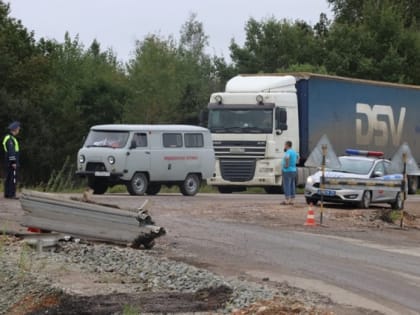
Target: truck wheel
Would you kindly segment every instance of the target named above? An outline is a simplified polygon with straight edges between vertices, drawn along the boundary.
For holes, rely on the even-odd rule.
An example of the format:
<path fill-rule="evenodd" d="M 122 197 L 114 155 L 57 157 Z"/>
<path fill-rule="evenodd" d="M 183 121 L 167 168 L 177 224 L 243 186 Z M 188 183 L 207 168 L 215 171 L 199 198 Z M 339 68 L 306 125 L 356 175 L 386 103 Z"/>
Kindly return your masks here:
<path fill-rule="evenodd" d="M 224 186 L 217 186 L 218 191 L 223 194 L 232 193 L 233 191 L 230 187 Z"/>
<path fill-rule="evenodd" d="M 359 204 L 359 207 L 363 209 L 368 209 L 370 205 L 371 199 L 371 192 L 369 191 L 364 191 L 363 196 L 362 194 L 362 199 Z"/>
<path fill-rule="evenodd" d="M 281 186 L 267 186 L 269 187 L 264 187 L 265 192 L 268 194 L 282 194 L 283 192 L 283 187 Z"/>
<path fill-rule="evenodd" d="M 103 194 L 107 191 L 108 187 L 108 186 L 107 182 L 103 180 L 99 180 L 94 178 L 88 180 L 88 186 L 93 190 L 93 194 L 95 194 L 99 195 Z"/>
<path fill-rule="evenodd" d="M 161 189 L 161 185 L 159 184 L 149 184 L 147 189 L 146 192 L 149 195 L 155 195 L 159 193 Z"/>
<path fill-rule="evenodd" d="M 398 192 L 394 201 L 394 202 L 391 203 L 391 208 L 394 210 L 399 210 L 403 208 L 403 201 L 401 195 L 401 194 L 402 193 Z"/>
<path fill-rule="evenodd" d="M 198 192 L 200 187 L 201 181 L 198 175 L 194 174 L 189 174 L 184 181 L 180 186 L 181 193 L 186 196 L 194 196 Z"/>
<path fill-rule="evenodd" d="M 418 187 L 418 178 L 415 176 L 408 176 L 408 194 L 416 194 Z"/>
<path fill-rule="evenodd" d="M 127 189 L 130 195 L 143 195 L 146 193 L 148 185 L 148 181 L 147 176 L 143 173 L 135 173 L 132 178 L 130 182 L 127 185 Z"/>

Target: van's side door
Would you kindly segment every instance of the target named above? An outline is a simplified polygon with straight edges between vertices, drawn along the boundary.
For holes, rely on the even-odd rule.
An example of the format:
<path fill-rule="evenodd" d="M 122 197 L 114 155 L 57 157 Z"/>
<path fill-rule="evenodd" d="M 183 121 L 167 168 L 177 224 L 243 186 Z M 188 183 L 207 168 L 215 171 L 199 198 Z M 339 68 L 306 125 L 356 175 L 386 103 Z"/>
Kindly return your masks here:
<path fill-rule="evenodd" d="M 185 150 L 183 147 L 183 139 L 182 132 L 168 132 L 170 131 L 161 133 L 160 137 L 161 145 L 159 148 L 154 148 L 152 154 L 152 173 L 155 181 L 182 181 L 185 177 Z"/>
<path fill-rule="evenodd" d="M 150 162 L 151 158 L 150 141 L 149 136 L 147 132 L 135 132 L 132 137 L 129 149 L 127 153 L 126 164 L 125 168 L 130 176 L 130 178 L 137 172 L 150 173 Z"/>

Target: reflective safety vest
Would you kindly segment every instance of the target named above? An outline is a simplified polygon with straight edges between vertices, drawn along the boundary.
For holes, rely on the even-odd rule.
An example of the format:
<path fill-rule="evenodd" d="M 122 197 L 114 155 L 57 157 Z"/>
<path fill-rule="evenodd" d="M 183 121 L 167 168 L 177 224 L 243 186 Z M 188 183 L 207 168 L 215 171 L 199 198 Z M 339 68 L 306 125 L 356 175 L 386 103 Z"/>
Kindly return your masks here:
<path fill-rule="evenodd" d="M 16 153 L 19 152 L 19 144 L 16 138 L 13 136 L 9 134 L 5 136 L 2 143 L 5 152 L 8 152 L 7 143 L 10 139 L 12 139 L 14 143 L 14 150 Z"/>

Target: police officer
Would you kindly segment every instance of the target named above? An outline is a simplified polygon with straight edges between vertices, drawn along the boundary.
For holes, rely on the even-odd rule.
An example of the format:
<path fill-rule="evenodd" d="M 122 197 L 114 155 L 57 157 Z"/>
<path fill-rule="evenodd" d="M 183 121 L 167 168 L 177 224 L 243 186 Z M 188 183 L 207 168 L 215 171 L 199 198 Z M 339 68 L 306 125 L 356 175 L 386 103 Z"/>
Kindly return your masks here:
<path fill-rule="evenodd" d="M 9 133 L 4 137 L 2 143 L 5 154 L 5 174 L 6 176 L 5 181 L 4 194 L 5 198 L 17 199 L 16 194 L 17 171 L 19 166 L 19 144 L 16 137 L 19 133 L 20 129 L 20 123 L 16 121 L 8 126 Z"/>

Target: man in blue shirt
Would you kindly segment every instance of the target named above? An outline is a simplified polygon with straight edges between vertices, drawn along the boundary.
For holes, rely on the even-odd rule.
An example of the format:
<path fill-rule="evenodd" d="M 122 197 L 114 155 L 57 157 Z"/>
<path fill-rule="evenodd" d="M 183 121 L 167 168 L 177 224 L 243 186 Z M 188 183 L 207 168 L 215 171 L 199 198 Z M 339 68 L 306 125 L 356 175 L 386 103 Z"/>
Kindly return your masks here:
<path fill-rule="evenodd" d="M 284 147 L 284 153 L 285 151 L 284 157 L 282 161 L 283 185 L 284 194 L 286 199 L 281 204 L 285 205 L 288 204 L 293 205 L 295 199 L 296 187 L 296 180 L 297 172 L 296 165 L 298 161 L 298 155 L 294 149 L 292 149 L 292 141 L 286 141 Z"/>

